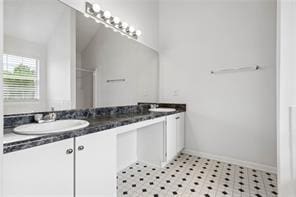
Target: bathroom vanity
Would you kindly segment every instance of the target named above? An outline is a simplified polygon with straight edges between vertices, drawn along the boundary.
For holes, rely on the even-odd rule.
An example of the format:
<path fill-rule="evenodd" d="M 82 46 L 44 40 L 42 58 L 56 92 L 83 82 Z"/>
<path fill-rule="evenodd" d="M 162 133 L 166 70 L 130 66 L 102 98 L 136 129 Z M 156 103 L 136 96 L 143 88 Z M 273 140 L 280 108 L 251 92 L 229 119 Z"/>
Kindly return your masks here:
<path fill-rule="evenodd" d="M 160 167 L 164 166 L 178 154 L 184 147 L 184 116 L 186 109 L 186 105 L 174 105 L 177 111 L 171 112 L 150 112 L 147 105 L 139 105 L 135 106 L 119 107 L 79 111 L 57 112 L 57 116 L 62 119 L 69 117 L 74 117 L 87 120 L 90 123 L 88 127 L 82 129 L 49 135 L 39 136 L 14 136 L 10 133 L 14 124 L 28 123 L 28 115 L 16 117 L 8 116 L 6 121 L 9 126 L 6 130 L 4 149 L 4 197 L 15 196 L 74 196 L 78 197 L 91 196 L 116 196 L 116 175 L 118 171 L 137 161 Z M 13 140 L 9 139 L 13 136 Z"/>

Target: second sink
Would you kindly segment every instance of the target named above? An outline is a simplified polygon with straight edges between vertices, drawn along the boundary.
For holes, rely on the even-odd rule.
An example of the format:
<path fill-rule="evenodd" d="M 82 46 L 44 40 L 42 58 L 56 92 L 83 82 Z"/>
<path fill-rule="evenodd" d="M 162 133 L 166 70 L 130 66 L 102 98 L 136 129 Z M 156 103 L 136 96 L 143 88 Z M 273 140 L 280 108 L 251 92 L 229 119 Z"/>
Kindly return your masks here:
<path fill-rule="evenodd" d="M 173 112 L 177 110 L 173 108 L 151 108 L 153 109 L 149 109 L 149 111 L 154 112 Z"/>

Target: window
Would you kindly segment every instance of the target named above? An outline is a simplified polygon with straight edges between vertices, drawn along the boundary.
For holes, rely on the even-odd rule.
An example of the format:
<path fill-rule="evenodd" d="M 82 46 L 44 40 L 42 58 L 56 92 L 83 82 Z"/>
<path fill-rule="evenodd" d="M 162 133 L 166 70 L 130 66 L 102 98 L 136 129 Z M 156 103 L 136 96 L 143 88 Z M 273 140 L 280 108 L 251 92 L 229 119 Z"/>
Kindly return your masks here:
<path fill-rule="evenodd" d="M 36 59 L 5 54 L 3 56 L 3 91 L 4 101 L 8 102 L 27 101 L 39 100 L 39 67 L 40 61 Z"/>

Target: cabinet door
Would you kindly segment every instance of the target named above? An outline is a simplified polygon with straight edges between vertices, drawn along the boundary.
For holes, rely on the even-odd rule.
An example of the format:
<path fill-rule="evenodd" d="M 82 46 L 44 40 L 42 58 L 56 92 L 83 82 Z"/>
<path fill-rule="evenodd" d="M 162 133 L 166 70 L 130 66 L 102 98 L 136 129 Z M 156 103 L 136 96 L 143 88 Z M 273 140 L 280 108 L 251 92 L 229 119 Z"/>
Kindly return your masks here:
<path fill-rule="evenodd" d="M 183 151 L 181 150 L 184 148 L 185 138 L 185 134 L 184 115 L 186 114 L 182 113 L 178 113 L 180 114 L 177 114 L 176 119 L 177 138 L 177 152 Z"/>
<path fill-rule="evenodd" d="M 176 115 L 169 115 L 171 116 L 167 116 L 167 120 L 166 137 L 166 146 L 167 150 L 166 151 L 167 161 L 169 161 L 173 159 L 176 156 L 177 152 L 177 145 L 176 147 L 177 137 L 176 120 Z"/>
<path fill-rule="evenodd" d="M 138 161 L 139 161 L 157 166 L 161 166 L 162 162 L 165 162 L 165 156 L 164 152 L 166 149 L 164 146 L 164 139 L 165 127 L 163 122 L 159 123 L 140 128 L 137 131 L 137 151 Z"/>
<path fill-rule="evenodd" d="M 69 139 L 27 149 L 5 154 L 3 161 L 3 196 L 6 197 L 73 197 L 74 193 L 74 172 L 73 174 L 74 166 L 74 156 L 73 149 L 74 139 Z"/>
<path fill-rule="evenodd" d="M 75 178 L 76 182 L 75 184 L 75 188 L 76 197 L 103 197 L 116 196 L 116 167 L 117 162 L 116 157 L 116 134 L 113 129 L 104 131 L 79 137 L 75 138 L 76 151 L 76 155 L 75 162 L 76 160 Z"/>

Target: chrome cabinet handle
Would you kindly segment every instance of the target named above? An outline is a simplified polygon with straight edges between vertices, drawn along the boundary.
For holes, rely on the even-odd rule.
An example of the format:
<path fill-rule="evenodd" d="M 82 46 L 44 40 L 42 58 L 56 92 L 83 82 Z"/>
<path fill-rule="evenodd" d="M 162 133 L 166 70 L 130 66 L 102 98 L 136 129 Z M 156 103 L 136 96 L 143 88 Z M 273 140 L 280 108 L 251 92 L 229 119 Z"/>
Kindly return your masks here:
<path fill-rule="evenodd" d="M 73 149 L 67 149 L 66 152 L 66 154 L 72 154 L 73 153 Z"/>
<path fill-rule="evenodd" d="M 78 146 L 78 151 L 80 151 L 84 150 L 84 146 L 82 145 L 80 146 Z"/>
<path fill-rule="evenodd" d="M 180 117 L 176 117 L 176 119 L 180 119 Z"/>

